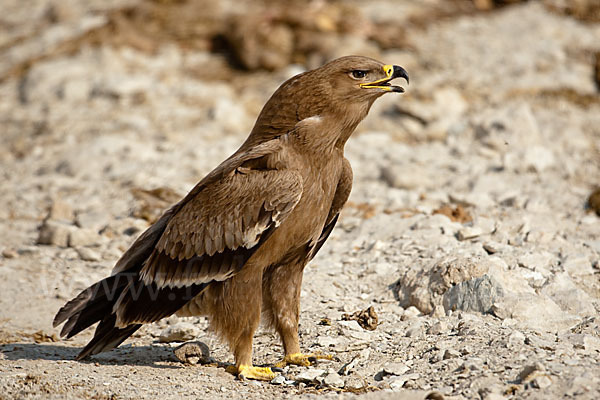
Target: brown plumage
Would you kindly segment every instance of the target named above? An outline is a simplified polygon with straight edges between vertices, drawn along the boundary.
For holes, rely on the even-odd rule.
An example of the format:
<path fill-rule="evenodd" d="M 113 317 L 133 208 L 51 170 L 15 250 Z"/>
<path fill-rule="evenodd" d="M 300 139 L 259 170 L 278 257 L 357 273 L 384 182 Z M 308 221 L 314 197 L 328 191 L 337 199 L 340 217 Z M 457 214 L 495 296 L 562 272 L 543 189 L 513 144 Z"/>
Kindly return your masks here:
<path fill-rule="evenodd" d="M 270 369 L 252 367 L 252 337 L 262 314 L 281 336 L 285 354 L 284 363 L 308 365 L 308 356 L 300 353 L 298 336 L 299 298 L 304 266 L 312 259 L 328 237 L 351 190 L 352 170 L 343 154 L 344 144 L 378 97 L 388 92 L 403 92 L 402 88 L 388 83 L 397 76 L 409 79 L 404 69 L 364 57 L 351 56 L 335 60 L 317 69 L 295 76 L 280 86 L 264 107 L 250 135 L 238 150 L 197 184 L 186 197 L 165 212 L 159 220 L 140 236 L 118 261 L 109 277 L 91 286 L 61 308 L 54 319 L 54 326 L 66 322 L 60 335 L 70 337 L 99 321 L 94 337 L 78 355 L 79 359 L 116 347 L 145 323 L 154 322 L 175 313 L 179 315 L 207 315 L 213 328 L 227 341 L 235 355 L 237 372 L 244 378 L 271 379 L 274 375 Z"/>

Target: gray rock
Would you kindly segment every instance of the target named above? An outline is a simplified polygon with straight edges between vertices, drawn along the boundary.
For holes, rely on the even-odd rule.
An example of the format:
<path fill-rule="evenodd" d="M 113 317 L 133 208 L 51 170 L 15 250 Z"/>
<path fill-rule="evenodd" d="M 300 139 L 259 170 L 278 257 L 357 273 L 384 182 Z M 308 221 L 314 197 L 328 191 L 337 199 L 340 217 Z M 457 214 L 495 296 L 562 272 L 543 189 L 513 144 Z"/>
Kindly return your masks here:
<path fill-rule="evenodd" d="M 540 373 L 547 371 L 543 364 L 536 362 L 538 363 L 529 364 L 524 367 L 519 373 L 517 377 L 518 382 L 523 383 L 528 382 Z"/>
<path fill-rule="evenodd" d="M 61 222 L 50 220 L 46 220 L 39 229 L 39 234 L 37 244 L 54 245 L 63 247 L 67 247 L 69 243 L 69 239 L 71 232 L 75 230 L 75 227 Z"/>
<path fill-rule="evenodd" d="M 185 343 L 177 347 L 174 351 L 175 355 L 181 362 L 194 365 L 199 363 L 204 364 L 214 362 L 214 359 L 210 355 L 210 350 L 206 344 L 202 342 L 197 341 L 195 342 L 191 342 Z"/>
<path fill-rule="evenodd" d="M 451 349 L 446 349 L 444 352 L 443 356 L 443 360 L 451 359 L 453 358 L 457 358 L 461 356 L 461 353 L 458 351 Z"/>
<path fill-rule="evenodd" d="M 437 321 L 427 329 L 427 333 L 430 334 L 435 335 L 439 335 L 447 331 L 448 329 L 447 325 L 445 322 L 441 321 Z"/>
<path fill-rule="evenodd" d="M 524 334 L 518 330 L 514 330 L 508 337 L 507 341 L 509 345 L 514 346 L 520 346 L 524 344 L 526 339 Z"/>
<path fill-rule="evenodd" d="M 444 296 L 443 301 L 445 310 L 453 310 L 474 311 L 484 313 L 491 311 L 492 306 L 496 300 L 504 295 L 504 289 L 491 277 L 485 274 L 484 276 L 457 284 L 448 290 Z"/>
<path fill-rule="evenodd" d="M 454 285 L 479 277 L 486 273 L 493 264 L 491 257 L 467 257 L 451 255 L 436 262 L 425 271 L 418 269 L 409 269 L 400 279 L 398 283 L 400 289 L 398 294 L 401 301 L 400 305 L 404 307 L 414 306 L 419 309 L 422 313 L 427 314 L 431 313 L 437 305 L 442 305 L 443 301 L 443 294 Z M 439 216 L 445 220 L 450 221 L 444 216 Z"/>
<path fill-rule="evenodd" d="M 176 325 L 169 326 L 160 333 L 159 340 L 161 343 L 178 342 L 182 342 L 194 339 L 198 337 L 201 333 L 200 329 L 193 324 L 185 322 L 178 322 Z"/>

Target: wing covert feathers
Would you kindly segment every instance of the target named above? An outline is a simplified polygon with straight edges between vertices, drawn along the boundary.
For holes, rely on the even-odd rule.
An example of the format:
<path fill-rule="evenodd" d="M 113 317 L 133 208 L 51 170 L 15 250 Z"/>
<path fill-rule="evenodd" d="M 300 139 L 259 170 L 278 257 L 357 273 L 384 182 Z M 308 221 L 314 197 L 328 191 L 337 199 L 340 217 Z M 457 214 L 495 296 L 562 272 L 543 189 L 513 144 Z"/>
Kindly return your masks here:
<path fill-rule="evenodd" d="M 140 271 L 140 277 L 146 285 L 154 284 L 160 287 L 180 287 L 192 284 L 198 284 L 227 279 L 239 270 L 272 230 L 276 228 L 291 212 L 302 196 L 302 178 L 298 172 L 286 170 L 251 170 L 241 169 L 232 171 L 229 175 L 220 180 L 207 185 L 177 211 L 168 222 L 151 255 Z"/>

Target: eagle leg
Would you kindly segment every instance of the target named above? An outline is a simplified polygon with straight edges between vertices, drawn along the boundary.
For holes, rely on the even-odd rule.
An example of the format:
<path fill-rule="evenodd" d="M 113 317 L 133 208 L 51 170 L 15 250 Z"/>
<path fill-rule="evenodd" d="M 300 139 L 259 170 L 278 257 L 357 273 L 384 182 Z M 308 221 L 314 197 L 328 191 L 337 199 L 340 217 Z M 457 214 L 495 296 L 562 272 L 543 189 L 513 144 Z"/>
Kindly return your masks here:
<path fill-rule="evenodd" d="M 273 371 L 268 367 L 256 367 L 256 366 L 241 364 L 243 365 L 237 366 L 231 365 L 226 368 L 226 371 L 235 375 L 237 375 L 240 380 L 251 379 L 255 380 L 270 381 L 278 375 L 277 373 Z"/>
<path fill-rule="evenodd" d="M 302 257 L 298 257 L 289 263 L 272 266 L 266 270 L 263 276 L 263 315 L 270 325 L 278 332 L 281 339 L 286 357 L 300 353 L 298 326 L 300 310 L 300 293 L 302 281 L 302 273 L 306 260 Z"/>

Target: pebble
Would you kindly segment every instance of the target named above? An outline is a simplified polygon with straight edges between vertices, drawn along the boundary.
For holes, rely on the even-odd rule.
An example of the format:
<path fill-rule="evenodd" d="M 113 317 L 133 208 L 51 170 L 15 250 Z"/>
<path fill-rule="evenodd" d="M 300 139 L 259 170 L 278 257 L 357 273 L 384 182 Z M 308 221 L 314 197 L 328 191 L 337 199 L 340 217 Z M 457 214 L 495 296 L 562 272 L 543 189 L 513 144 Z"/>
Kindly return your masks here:
<path fill-rule="evenodd" d="M 537 373 L 544 372 L 546 370 L 543 364 L 536 362 L 538 363 L 529 364 L 522 368 L 517 377 L 518 382 L 523 383 L 527 382 L 533 378 Z"/>
<path fill-rule="evenodd" d="M 522 332 L 515 330 L 509 336 L 507 340 L 508 344 L 512 346 L 520 346 L 524 344 L 526 339 L 524 334 Z"/>
<path fill-rule="evenodd" d="M 435 335 L 439 335 L 447 331 L 448 328 L 445 322 L 441 321 L 437 321 L 427 329 L 427 333 L 430 334 Z"/>
<path fill-rule="evenodd" d="M 70 234 L 76 227 L 61 222 L 50 220 L 46 220 L 39 229 L 39 235 L 37 241 L 38 244 L 53 245 L 64 247 L 68 247 Z"/>
<path fill-rule="evenodd" d="M 443 360 L 451 359 L 453 358 L 457 358 L 461 356 L 461 354 L 460 352 L 453 349 L 446 349 L 443 355 Z"/>
<path fill-rule="evenodd" d="M 403 321 L 413 319 L 419 316 L 422 313 L 414 306 L 410 306 L 404 310 L 404 312 L 401 317 L 401 321 L 402 319 Z"/>
<path fill-rule="evenodd" d="M 70 247 L 88 246 L 92 246 L 100 244 L 101 236 L 95 231 L 91 229 L 82 228 L 78 229 L 76 228 L 71 231 L 69 235 L 68 243 Z"/>
<path fill-rule="evenodd" d="M 300 382 L 311 383 L 315 383 L 317 382 L 317 378 L 324 376 L 327 372 L 327 371 L 321 369 L 311 368 L 301 372 L 300 374 L 296 375 L 296 380 Z"/>
<path fill-rule="evenodd" d="M 384 374 L 400 376 L 401 375 L 403 375 L 411 369 L 404 364 L 403 363 L 391 362 L 392 363 L 387 363 L 383 365 L 383 370 L 382 370 Z"/>
<path fill-rule="evenodd" d="M 286 383 L 286 379 L 285 376 L 281 375 L 278 375 L 270 381 L 271 384 L 278 385 L 282 385 Z"/>
<path fill-rule="evenodd" d="M 477 227 L 465 227 L 463 228 L 462 228 L 458 231 L 457 236 L 458 240 L 463 241 L 473 239 L 479 237 L 483 232 L 481 228 Z"/>
<path fill-rule="evenodd" d="M 341 378 L 339 374 L 334 372 L 335 373 L 328 373 L 325 377 L 323 381 L 327 386 L 335 387 L 339 388 L 343 388 L 345 384 L 344 380 Z"/>
<path fill-rule="evenodd" d="M 406 374 L 399 376 L 394 376 L 388 379 L 387 381 L 391 389 L 396 391 L 402 389 L 407 382 L 410 381 L 418 380 L 420 378 L 420 374 L 416 373 L 412 373 L 410 374 Z"/>
<path fill-rule="evenodd" d="M 174 353 L 175 355 L 181 362 L 194 365 L 199 363 L 206 364 L 214 361 L 210 354 L 210 350 L 206 344 L 202 342 L 197 341 L 185 343 L 175 348 Z"/>
<path fill-rule="evenodd" d="M 180 322 L 174 325 L 169 326 L 160 333 L 159 340 L 161 343 L 178 342 L 182 342 L 195 339 L 200 336 L 201 332 L 199 328 L 194 325 L 190 323 L 184 322 Z"/>
<path fill-rule="evenodd" d="M 540 375 L 542 376 L 538 376 L 531 380 L 531 384 L 534 388 L 543 389 L 552 385 L 552 379 L 547 375 Z"/>
<path fill-rule="evenodd" d="M 18 257 L 18 255 L 19 255 L 17 251 L 13 249 L 7 248 L 2 251 L 2 256 L 5 258 L 10 259 Z"/>
<path fill-rule="evenodd" d="M 92 262 L 99 261 L 101 258 L 100 254 L 88 247 L 77 247 L 76 250 L 80 258 L 85 261 L 90 261 Z"/>
<path fill-rule="evenodd" d="M 410 325 L 407 329 L 405 335 L 407 337 L 415 338 L 423 336 L 424 332 L 424 328 L 423 323 L 419 321 L 416 321 Z"/>

